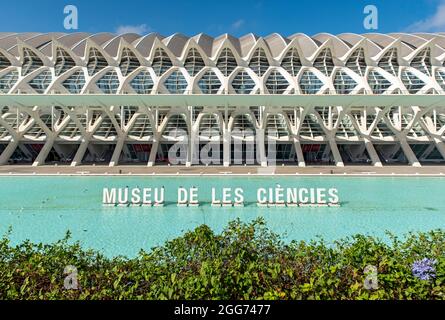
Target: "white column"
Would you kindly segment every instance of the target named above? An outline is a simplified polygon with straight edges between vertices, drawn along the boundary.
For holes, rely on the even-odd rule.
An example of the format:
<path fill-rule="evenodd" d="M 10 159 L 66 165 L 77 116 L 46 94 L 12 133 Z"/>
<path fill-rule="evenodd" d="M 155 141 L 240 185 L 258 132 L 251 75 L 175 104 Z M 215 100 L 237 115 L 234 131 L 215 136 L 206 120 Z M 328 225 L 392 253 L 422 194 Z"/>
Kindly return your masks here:
<path fill-rule="evenodd" d="M 111 167 L 113 167 L 117 165 L 123 148 L 125 142 L 125 138 L 124 137 L 120 137 L 117 142 L 111 159 L 109 165 Z"/>
<path fill-rule="evenodd" d="M 256 129 L 256 146 L 257 146 L 260 159 L 258 159 L 262 167 L 267 167 L 268 165 L 265 149 L 265 134 L 264 129 Z"/>
<path fill-rule="evenodd" d="M 0 165 L 4 165 L 8 163 L 8 161 L 15 151 L 19 144 L 19 139 L 13 139 L 15 140 L 11 140 L 5 149 L 0 156 Z"/>
<path fill-rule="evenodd" d="M 294 146 L 297 158 L 299 168 L 300 167 L 304 167 L 306 166 L 303 153 L 302 150 L 300 141 L 296 139 L 294 139 Z"/>
<path fill-rule="evenodd" d="M 194 126 L 191 126 L 191 131 L 190 135 L 189 144 L 190 144 L 188 150 L 189 150 L 188 159 L 187 164 L 188 162 L 188 166 L 195 165 L 199 165 L 199 141 L 198 143 L 199 136 L 198 138 L 199 133 L 198 128 Z"/>
<path fill-rule="evenodd" d="M 224 167 L 229 167 L 231 163 L 231 135 L 230 131 L 226 130 L 224 130 L 223 137 L 223 163 Z"/>
<path fill-rule="evenodd" d="M 152 147 L 150 154 L 149 159 L 147 166 L 151 167 L 155 165 L 156 157 L 159 146 L 159 139 L 155 139 L 153 142 Z"/>
<path fill-rule="evenodd" d="M 186 163 L 186 167 L 191 167 L 192 165 L 192 145 L 194 142 L 190 135 L 190 139 L 189 137 L 186 142 L 187 142 L 187 148 Z"/>
<path fill-rule="evenodd" d="M 71 164 L 71 166 L 78 166 L 81 162 L 87 150 L 89 144 L 89 140 L 87 139 L 82 141 L 77 151 Z"/>
<path fill-rule="evenodd" d="M 364 141 L 366 149 L 369 155 L 372 162 L 372 165 L 378 167 L 382 167 L 382 164 L 378 155 L 372 143 L 369 138 L 364 138 Z"/>
<path fill-rule="evenodd" d="M 344 167 L 344 164 L 337 146 L 337 144 L 335 140 L 335 137 L 330 136 L 328 137 L 329 141 L 329 145 L 334 158 L 335 163 L 337 167 Z"/>
<path fill-rule="evenodd" d="M 409 162 L 409 164 L 415 167 L 421 167 L 420 162 L 419 162 L 411 148 L 407 142 L 406 139 L 402 138 L 401 140 L 400 138 L 400 144 L 403 151 Z"/>
<path fill-rule="evenodd" d="M 46 142 L 32 165 L 34 167 L 44 164 L 47 157 L 53 146 L 55 139 L 55 138 L 53 135 L 52 137 L 48 137 Z"/>
<path fill-rule="evenodd" d="M 440 138 L 434 137 L 433 140 L 434 138 L 435 145 L 439 152 L 445 160 L 445 144 Z"/>

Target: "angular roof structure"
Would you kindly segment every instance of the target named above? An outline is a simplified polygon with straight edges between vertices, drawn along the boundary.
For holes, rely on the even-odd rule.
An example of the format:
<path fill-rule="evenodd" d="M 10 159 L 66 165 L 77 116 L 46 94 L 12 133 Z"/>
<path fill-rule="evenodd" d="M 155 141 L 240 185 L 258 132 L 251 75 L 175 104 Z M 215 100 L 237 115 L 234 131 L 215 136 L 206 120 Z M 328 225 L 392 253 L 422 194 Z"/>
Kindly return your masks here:
<path fill-rule="evenodd" d="M 240 56 L 245 57 L 258 42 L 263 41 L 273 57 L 278 57 L 287 47 L 291 43 L 299 45 L 307 58 L 319 48 L 329 42 L 338 57 L 344 54 L 358 43 L 364 43 L 373 48 L 372 54 L 377 54 L 377 47 L 381 50 L 399 41 L 402 51 L 402 56 L 406 56 L 420 47 L 431 41 L 436 45 L 438 53 L 445 53 L 445 34 L 439 33 L 435 34 L 421 33 L 411 34 L 399 33 L 385 34 L 373 33 L 360 35 L 347 33 L 336 35 L 325 33 L 317 34 L 311 37 L 303 34 L 296 34 L 286 37 L 276 33 L 264 37 L 260 37 L 253 34 L 248 34 L 239 38 L 234 37 L 228 34 L 224 34 L 215 38 L 205 34 L 200 34 L 190 37 L 177 33 L 166 37 L 157 33 L 151 33 L 146 35 L 128 34 L 117 35 L 109 33 L 90 34 L 86 33 L 56 33 L 0 33 L 0 48 L 15 56 L 19 56 L 18 45 L 22 43 L 42 51 L 45 55 L 50 56 L 49 48 L 55 43 L 59 43 L 79 55 L 84 55 L 87 42 L 92 42 L 96 46 L 102 47 L 110 56 L 115 56 L 120 42 L 124 41 L 135 47 L 143 57 L 148 57 L 156 39 L 163 43 L 176 57 L 181 56 L 187 43 L 192 40 L 196 42 L 207 55 L 212 56 L 226 40 L 230 42 Z"/>
<path fill-rule="evenodd" d="M 238 38 L 225 33 L 215 38 L 202 33 L 191 37 L 178 33 L 166 37 L 157 33 L 142 35 L 131 33 L 119 35 L 108 33 L 0 33 L 0 94 L 224 94 L 271 94 L 275 95 L 326 94 L 445 94 L 445 34 L 410 34 L 400 33 L 386 34 L 372 33 L 363 35 L 347 33 L 336 35 L 321 33 L 311 36 L 301 33 L 285 36 L 275 33 L 262 37 L 250 33 Z"/>

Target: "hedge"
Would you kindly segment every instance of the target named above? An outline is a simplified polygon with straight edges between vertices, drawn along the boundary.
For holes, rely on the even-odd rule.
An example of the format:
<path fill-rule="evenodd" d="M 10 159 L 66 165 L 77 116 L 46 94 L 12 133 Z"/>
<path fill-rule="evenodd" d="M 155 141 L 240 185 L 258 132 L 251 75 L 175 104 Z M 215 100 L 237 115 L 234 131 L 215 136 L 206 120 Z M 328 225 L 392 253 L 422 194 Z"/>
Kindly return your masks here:
<path fill-rule="evenodd" d="M 69 232 L 63 240 L 50 244 L 34 244 L 28 241 L 14 247 L 9 240 L 10 233 L 6 234 L 0 242 L 0 299 L 170 299 L 189 300 L 214 299 L 229 300 L 278 299 L 282 300 L 319 299 L 398 299 L 445 299 L 445 231 L 439 230 L 423 233 L 411 233 L 401 238 L 390 234 L 386 241 L 370 236 L 358 235 L 331 243 L 319 239 L 309 242 L 285 242 L 282 237 L 270 231 L 262 218 L 248 223 L 237 220 L 232 222 L 219 234 L 214 233 L 208 226 L 204 225 L 160 246 L 147 251 L 141 251 L 136 258 L 115 257 L 110 259 L 99 252 L 83 249 L 80 243 L 72 243 Z"/>

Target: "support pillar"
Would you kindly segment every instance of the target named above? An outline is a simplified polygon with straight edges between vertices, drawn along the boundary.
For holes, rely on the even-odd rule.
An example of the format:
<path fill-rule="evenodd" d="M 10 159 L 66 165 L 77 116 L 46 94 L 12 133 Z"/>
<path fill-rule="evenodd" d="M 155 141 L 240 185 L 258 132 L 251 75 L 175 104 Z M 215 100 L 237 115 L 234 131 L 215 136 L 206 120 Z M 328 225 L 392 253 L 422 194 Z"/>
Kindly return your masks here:
<path fill-rule="evenodd" d="M 155 165 L 156 157 L 159 146 L 159 140 L 157 139 L 153 142 L 152 147 L 150 154 L 149 159 L 147 166 L 150 167 L 154 166 Z"/>
<path fill-rule="evenodd" d="M 45 144 L 41 150 L 37 157 L 32 165 L 34 167 L 39 166 L 44 164 L 47 157 L 53 146 L 55 140 L 54 137 L 50 137 L 52 138 L 48 138 Z"/>
<path fill-rule="evenodd" d="M 443 158 L 445 159 L 445 144 L 440 138 L 434 137 L 434 139 L 435 145 L 437 149 Z"/>
<path fill-rule="evenodd" d="M 377 153 L 372 143 L 368 138 L 364 138 L 364 141 L 366 149 L 369 155 L 373 166 L 377 167 L 381 167 L 383 166 Z"/>
<path fill-rule="evenodd" d="M 81 162 L 87 150 L 89 144 L 89 140 L 83 140 L 79 146 L 78 150 L 77 151 L 71 164 L 71 166 L 78 166 Z"/>
<path fill-rule="evenodd" d="M 120 138 L 117 142 L 111 159 L 109 165 L 111 167 L 113 167 L 117 165 L 119 161 L 120 156 L 125 142 L 125 140 L 124 138 Z"/>
<path fill-rule="evenodd" d="M 19 139 L 14 139 L 16 140 L 11 140 L 5 149 L 0 156 L 0 165 L 4 165 L 7 164 L 10 158 L 13 154 L 14 152 L 17 148 L 19 144 Z"/>
<path fill-rule="evenodd" d="M 223 134 L 223 163 L 224 167 L 229 167 L 231 163 L 231 134 L 227 129 Z"/>
<path fill-rule="evenodd" d="M 300 167 L 304 167 L 306 166 L 303 153 L 302 150 L 300 141 L 299 141 L 296 139 L 294 139 L 294 146 L 297 158 L 299 168 Z"/>
<path fill-rule="evenodd" d="M 258 150 L 259 159 L 257 160 L 259 161 L 261 166 L 263 167 L 267 167 L 268 166 L 268 162 L 266 157 L 265 146 L 265 140 L 264 129 L 257 129 L 256 132 L 256 143 Z"/>
<path fill-rule="evenodd" d="M 193 155 L 192 154 L 193 150 L 192 146 L 193 142 L 191 137 L 190 139 L 187 139 L 187 149 L 186 162 L 185 166 L 187 167 L 191 167 L 192 165 L 192 159 Z"/>
<path fill-rule="evenodd" d="M 421 165 L 411 148 L 405 139 L 400 139 L 400 144 L 403 151 L 408 160 L 409 164 L 415 167 L 421 167 Z"/>
<path fill-rule="evenodd" d="M 199 144 L 198 139 L 199 141 L 198 134 L 199 134 L 196 130 L 192 128 L 189 141 L 190 145 L 189 144 L 188 150 L 187 161 L 186 166 L 191 167 L 189 166 L 195 165 L 199 165 L 200 163 Z"/>
<path fill-rule="evenodd" d="M 344 167 L 344 164 L 337 146 L 337 144 L 334 137 L 329 137 L 329 143 L 334 159 L 335 163 L 337 167 Z"/>

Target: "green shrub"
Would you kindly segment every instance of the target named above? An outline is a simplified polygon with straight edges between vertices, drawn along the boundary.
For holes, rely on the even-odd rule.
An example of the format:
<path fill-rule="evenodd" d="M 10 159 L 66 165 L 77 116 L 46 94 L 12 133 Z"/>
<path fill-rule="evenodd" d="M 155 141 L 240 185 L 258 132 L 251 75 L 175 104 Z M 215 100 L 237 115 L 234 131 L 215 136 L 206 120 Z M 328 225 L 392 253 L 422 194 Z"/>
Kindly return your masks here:
<path fill-rule="evenodd" d="M 231 222 L 221 234 L 216 234 L 205 225 L 149 252 L 141 251 L 137 258 L 131 259 L 120 257 L 110 259 L 95 251 L 82 249 L 79 243 L 71 244 L 69 234 L 63 239 L 51 245 L 26 243 L 12 247 L 7 235 L 0 242 L 0 299 L 233 299 L 237 300 L 252 299 L 445 299 L 445 232 L 440 230 L 416 234 L 409 234 L 402 240 L 392 236 L 389 244 L 369 236 L 360 235 L 338 241 L 329 245 L 322 241 L 284 243 L 280 237 L 267 229 L 263 220 L 259 219 L 248 224 L 237 221 Z M 435 259 L 435 277 L 427 281 L 416 278 L 411 271 L 413 263 L 424 258 Z M 64 288 L 64 268 L 68 265 L 76 266 L 78 273 L 78 290 L 68 290 Z M 364 271 L 369 264 L 377 268 L 378 289 L 366 289 L 364 283 L 367 276 Z"/>

